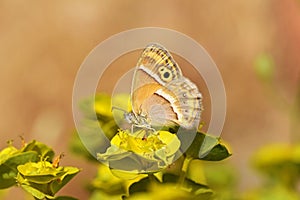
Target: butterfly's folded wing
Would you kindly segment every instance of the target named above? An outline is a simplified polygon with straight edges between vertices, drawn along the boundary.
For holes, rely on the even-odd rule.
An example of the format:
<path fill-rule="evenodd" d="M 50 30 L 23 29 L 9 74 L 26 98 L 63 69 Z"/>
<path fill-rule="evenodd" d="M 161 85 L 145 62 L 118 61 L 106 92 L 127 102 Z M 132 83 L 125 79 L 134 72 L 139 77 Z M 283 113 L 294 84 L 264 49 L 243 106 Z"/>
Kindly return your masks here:
<path fill-rule="evenodd" d="M 165 126 L 172 125 L 176 124 L 188 129 L 193 128 L 197 128 L 200 121 L 200 117 L 202 109 L 202 96 L 195 85 L 187 78 L 182 77 L 182 78 L 171 82 L 165 86 L 153 85 L 148 85 L 140 89 L 147 90 L 143 92 L 146 98 L 137 98 L 137 100 L 143 99 L 142 101 L 138 102 L 140 106 L 141 114 L 149 118 L 153 126 Z M 142 93 L 137 90 L 137 95 Z"/>
<path fill-rule="evenodd" d="M 140 102 L 144 100 L 144 98 L 148 98 L 147 94 L 153 93 L 155 90 L 152 88 L 159 86 L 163 86 L 174 79 L 182 77 L 182 73 L 180 69 L 168 51 L 163 47 L 157 44 L 149 44 L 143 51 L 138 61 L 133 78 L 132 86 L 131 91 L 131 99 L 133 111 L 136 113 L 139 113 Z M 164 73 L 170 73 L 167 79 L 163 77 Z M 165 71 L 160 71 L 163 69 Z"/>
<path fill-rule="evenodd" d="M 145 48 L 138 62 L 135 72 L 133 80 L 131 97 L 133 112 L 138 116 L 146 117 L 150 122 L 152 126 L 166 126 L 176 124 L 188 128 L 197 128 L 200 120 L 201 104 L 201 95 L 195 84 L 183 76 L 181 71 L 177 64 L 167 50 L 161 46 L 156 44 L 151 44 Z"/>
<path fill-rule="evenodd" d="M 167 91 L 172 91 L 172 92 L 176 98 L 174 98 L 174 103 L 173 103 L 175 107 L 173 109 L 177 114 L 177 123 L 185 128 L 197 128 L 200 122 L 201 112 L 203 110 L 202 105 L 202 96 L 195 84 L 193 83 L 188 79 L 184 77 L 181 77 L 181 78 L 173 81 L 166 85 L 164 89 Z"/>

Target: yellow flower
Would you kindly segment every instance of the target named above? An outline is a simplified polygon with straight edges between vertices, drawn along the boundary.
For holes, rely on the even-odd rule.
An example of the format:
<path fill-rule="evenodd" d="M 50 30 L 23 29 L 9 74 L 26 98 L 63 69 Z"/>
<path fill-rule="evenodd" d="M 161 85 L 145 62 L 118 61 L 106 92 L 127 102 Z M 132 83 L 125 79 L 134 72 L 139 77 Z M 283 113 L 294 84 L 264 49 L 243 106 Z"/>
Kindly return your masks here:
<path fill-rule="evenodd" d="M 167 131 L 160 131 L 152 133 L 149 133 L 145 130 L 141 130 L 134 133 L 130 133 L 127 131 L 118 130 L 120 131 L 113 137 L 111 141 L 111 145 L 104 154 L 98 153 L 97 155 L 99 160 L 107 163 L 111 168 L 115 168 L 127 171 L 131 171 L 137 173 L 144 173 L 156 171 L 160 170 L 165 168 L 174 162 L 176 158 L 176 154 L 179 150 L 180 146 L 180 142 L 176 135 L 171 133 Z"/>

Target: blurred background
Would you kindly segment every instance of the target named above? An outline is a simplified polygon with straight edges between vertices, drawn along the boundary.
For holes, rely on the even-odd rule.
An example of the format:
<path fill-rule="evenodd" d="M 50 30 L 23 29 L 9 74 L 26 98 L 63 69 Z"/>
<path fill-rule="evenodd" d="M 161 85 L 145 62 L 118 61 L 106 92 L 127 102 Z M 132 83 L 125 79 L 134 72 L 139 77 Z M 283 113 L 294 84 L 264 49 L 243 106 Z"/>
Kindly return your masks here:
<path fill-rule="evenodd" d="M 169 28 L 183 33 L 193 38 L 205 48 L 218 66 L 224 80 L 227 96 L 227 119 L 221 136 L 231 147 L 233 154 L 226 162 L 230 163 L 237 176 L 237 190 L 242 192 L 261 184 L 258 175 L 251 167 L 250 159 L 254 152 L 262 146 L 272 143 L 289 143 L 299 141 L 300 133 L 292 129 L 290 114 L 292 107 L 286 107 L 295 101 L 300 79 L 300 58 L 299 54 L 300 40 L 300 0 L 264 0 L 240 1 L 236 0 L 220 1 L 203 0 L 199 1 L 135 1 L 131 0 L 121 1 L 113 0 L 69 1 L 17 1 L 1 0 L 0 5 L 0 64 L 1 68 L 0 79 L 1 90 L 0 107 L 0 116 L 1 148 L 5 147 L 7 140 L 13 139 L 16 145 L 21 144 L 19 136 L 24 136 L 27 141 L 35 139 L 52 146 L 57 153 L 64 152 L 66 155 L 62 161 L 62 165 L 72 165 L 82 168 L 82 172 L 73 179 L 60 193 L 84 199 L 88 198 L 88 193 L 84 187 L 96 173 L 96 165 L 89 164 L 70 152 L 68 143 L 74 131 L 74 125 L 72 117 L 72 88 L 77 71 L 84 59 L 95 46 L 112 35 L 129 29 L 150 26 Z M 272 84 L 267 83 L 260 71 L 255 67 L 262 62 L 268 62 L 272 69 Z M 5 199 L 24 199 L 24 193 L 18 187 L 8 191 Z M 186 75 L 196 82 L 196 78 L 192 75 Z M 129 62 L 135 62 L 137 58 L 131 57 Z"/>

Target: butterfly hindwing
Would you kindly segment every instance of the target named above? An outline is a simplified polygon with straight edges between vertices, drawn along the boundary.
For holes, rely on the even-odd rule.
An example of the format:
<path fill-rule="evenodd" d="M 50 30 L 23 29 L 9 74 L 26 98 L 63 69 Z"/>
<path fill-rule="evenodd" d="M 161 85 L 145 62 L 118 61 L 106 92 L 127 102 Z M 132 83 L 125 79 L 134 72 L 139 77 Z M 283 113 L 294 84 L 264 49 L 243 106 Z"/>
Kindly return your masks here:
<path fill-rule="evenodd" d="M 200 121 L 200 117 L 202 109 L 202 96 L 195 84 L 193 83 L 188 79 L 184 77 L 181 77 L 181 78 L 173 81 L 166 85 L 165 89 L 166 93 L 168 91 L 172 91 L 172 92 L 176 98 L 174 98 L 175 103 L 174 101 L 173 103 L 174 107 L 174 112 L 176 112 L 178 117 L 178 124 L 186 128 L 197 128 L 198 125 Z"/>

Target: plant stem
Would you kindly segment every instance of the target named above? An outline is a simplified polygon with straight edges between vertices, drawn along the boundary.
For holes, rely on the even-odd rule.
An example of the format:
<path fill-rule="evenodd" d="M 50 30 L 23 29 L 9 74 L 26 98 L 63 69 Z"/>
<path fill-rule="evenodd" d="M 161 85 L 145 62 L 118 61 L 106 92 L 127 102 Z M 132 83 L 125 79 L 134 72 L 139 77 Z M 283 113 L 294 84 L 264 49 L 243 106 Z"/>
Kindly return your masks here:
<path fill-rule="evenodd" d="M 190 163 L 193 158 L 191 157 L 187 157 L 189 156 L 185 157 L 184 161 L 183 162 L 180 175 L 178 181 L 177 186 L 180 187 L 184 186 L 184 184 L 186 176 L 187 171 Z"/>
<path fill-rule="evenodd" d="M 157 180 L 153 173 L 149 173 L 148 176 L 150 183 L 150 187 L 154 187 L 155 185 L 156 183 L 157 185 Z"/>
<path fill-rule="evenodd" d="M 148 174 L 149 180 L 152 182 L 150 183 L 155 183 L 156 181 L 156 177 L 152 174 L 154 173 L 150 173 Z"/>
<path fill-rule="evenodd" d="M 300 143 L 300 121 L 299 123 L 300 117 L 300 79 L 299 81 L 295 97 L 295 99 L 292 106 L 291 107 L 290 119 L 291 125 L 290 133 L 291 137 L 291 142 L 294 143 Z"/>

